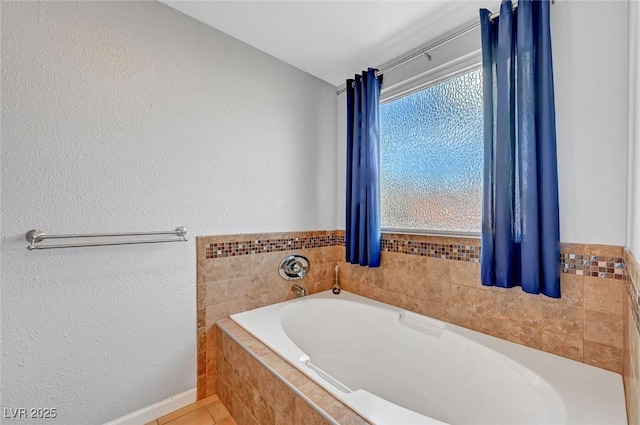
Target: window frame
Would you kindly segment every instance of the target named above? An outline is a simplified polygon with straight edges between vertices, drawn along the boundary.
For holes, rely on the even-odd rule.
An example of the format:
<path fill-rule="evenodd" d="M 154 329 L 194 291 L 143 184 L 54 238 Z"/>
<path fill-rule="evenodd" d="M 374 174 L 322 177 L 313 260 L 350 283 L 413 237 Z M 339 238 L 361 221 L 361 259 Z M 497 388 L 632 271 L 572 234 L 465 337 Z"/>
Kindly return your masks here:
<path fill-rule="evenodd" d="M 382 88 L 380 100 L 380 106 L 436 85 L 464 74 L 478 70 L 482 68 L 481 55 L 477 52 L 472 53 L 461 57 L 457 60 L 453 62 L 417 77 L 406 80 L 388 89 Z M 399 234 L 469 238 L 481 238 L 481 232 L 447 231 L 423 229 L 410 229 L 381 227 L 382 233 L 393 234 L 391 233 Z"/>

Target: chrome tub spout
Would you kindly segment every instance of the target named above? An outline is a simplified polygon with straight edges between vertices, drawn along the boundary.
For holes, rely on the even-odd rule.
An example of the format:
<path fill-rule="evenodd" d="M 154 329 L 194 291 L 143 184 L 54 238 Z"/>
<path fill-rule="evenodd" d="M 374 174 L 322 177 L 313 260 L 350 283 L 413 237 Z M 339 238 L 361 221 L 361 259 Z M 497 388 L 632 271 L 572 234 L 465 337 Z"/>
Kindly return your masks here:
<path fill-rule="evenodd" d="M 298 294 L 299 297 L 304 297 L 306 294 L 306 289 L 297 284 L 295 284 L 291 286 L 291 291 Z"/>

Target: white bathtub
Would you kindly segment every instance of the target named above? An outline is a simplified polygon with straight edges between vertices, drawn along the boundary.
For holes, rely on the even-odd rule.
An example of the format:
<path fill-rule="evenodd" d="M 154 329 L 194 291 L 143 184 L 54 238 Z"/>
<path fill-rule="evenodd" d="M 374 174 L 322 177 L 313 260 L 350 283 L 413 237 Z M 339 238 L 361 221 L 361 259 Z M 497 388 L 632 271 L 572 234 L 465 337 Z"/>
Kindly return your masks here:
<path fill-rule="evenodd" d="M 232 319 L 315 381 L 373 424 L 399 425 L 404 424 L 575 424 L 627 424 L 622 379 L 620 375 L 413 313 L 343 291 L 337 296 L 327 291 L 318 294 L 233 315 Z"/>

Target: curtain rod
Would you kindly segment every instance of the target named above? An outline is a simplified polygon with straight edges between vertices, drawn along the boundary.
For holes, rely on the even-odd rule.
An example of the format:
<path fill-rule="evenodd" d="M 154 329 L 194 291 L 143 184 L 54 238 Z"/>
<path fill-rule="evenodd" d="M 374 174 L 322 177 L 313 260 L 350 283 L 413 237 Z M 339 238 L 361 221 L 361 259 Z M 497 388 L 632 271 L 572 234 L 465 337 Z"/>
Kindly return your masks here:
<path fill-rule="evenodd" d="M 419 57 L 424 56 L 431 60 L 429 52 L 462 36 L 474 30 L 480 26 L 480 22 L 479 20 L 461 29 L 438 41 L 407 56 L 380 70 L 376 71 L 375 75 L 378 76 L 390 71 L 407 63 Z M 492 20 L 499 16 L 499 12 L 491 13 L 488 19 Z M 338 90 L 336 94 L 339 95 L 346 91 L 346 87 Z M 513 10 L 516 10 L 518 5 L 517 0 L 513 2 Z M 551 0 L 551 4 L 555 3 L 555 0 Z"/>

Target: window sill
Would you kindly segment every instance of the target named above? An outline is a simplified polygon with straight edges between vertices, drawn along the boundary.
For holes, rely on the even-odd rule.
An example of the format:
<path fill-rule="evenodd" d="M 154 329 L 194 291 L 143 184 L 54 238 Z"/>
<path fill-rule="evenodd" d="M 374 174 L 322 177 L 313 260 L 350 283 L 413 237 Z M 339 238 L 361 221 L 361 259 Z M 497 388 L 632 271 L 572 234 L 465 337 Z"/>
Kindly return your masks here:
<path fill-rule="evenodd" d="M 481 232 L 456 232 L 427 230 L 405 229 L 386 228 L 382 228 L 382 234 L 403 234 L 410 235 L 433 236 L 445 237 L 460 238 L 464 238 L 481 239 Z"/>

